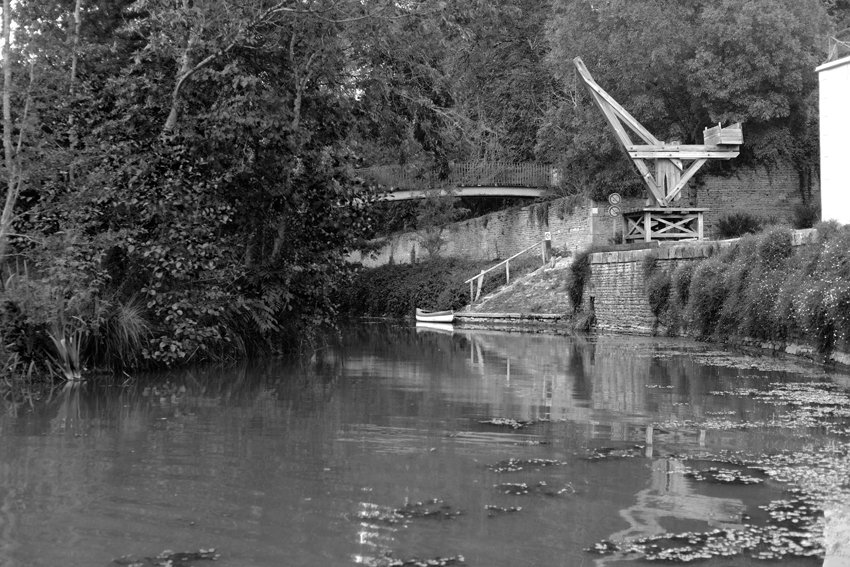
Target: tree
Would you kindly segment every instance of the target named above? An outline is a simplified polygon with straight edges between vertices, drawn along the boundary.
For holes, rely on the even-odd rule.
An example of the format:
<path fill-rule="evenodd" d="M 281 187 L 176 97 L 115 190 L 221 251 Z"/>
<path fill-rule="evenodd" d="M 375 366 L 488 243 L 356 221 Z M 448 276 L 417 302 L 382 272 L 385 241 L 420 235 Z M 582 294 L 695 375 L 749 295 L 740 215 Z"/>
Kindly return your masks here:
<path fill-rule="evenodd" d="M 707 2 L 700 0 L 663 4 L 649 0 L 592 2 L 575 0 L 558 8 L 548 31 L 552 48 L 548 59 L 552 70 L 564 86 L 564 98 L 550 113 L 545 126 L 539 131 L 538 152 L 560 160 L 568 177 L 579 179 L 583 190 L 601 199 L 609 190 L 635 194 L 640 192 L 639 180 L 603 125 L 602 117 L 574 81 L 571 60 L 581 55 L 599 83 L 659 138 L 699 144 L 703 127 L 722 121 L 744 121 L 747 142 L 742 149 L 742 161 L 766 163 L 783 157 L 801 165 L 817 160 L 811 151 L 817 132 L 812 128 L 811 97 L 815 88 L 814 67 L 822 55 L 821 43 L 829 24 L 822 2 L 812 0 L 796 3 L 766 0 Z"/>

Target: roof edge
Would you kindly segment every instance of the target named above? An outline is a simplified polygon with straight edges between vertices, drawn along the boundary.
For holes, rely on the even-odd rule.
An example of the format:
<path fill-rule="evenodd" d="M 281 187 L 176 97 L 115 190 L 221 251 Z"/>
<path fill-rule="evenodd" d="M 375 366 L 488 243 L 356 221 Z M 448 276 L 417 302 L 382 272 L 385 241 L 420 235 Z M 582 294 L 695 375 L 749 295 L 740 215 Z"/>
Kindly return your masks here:
<path fill-rule="evenodd" d="M 815 72 L 821 72 L 827 70 L 847 64 L 850 64 L 850 55 L 833 61 L 831 61 L 816 67 Z"/>

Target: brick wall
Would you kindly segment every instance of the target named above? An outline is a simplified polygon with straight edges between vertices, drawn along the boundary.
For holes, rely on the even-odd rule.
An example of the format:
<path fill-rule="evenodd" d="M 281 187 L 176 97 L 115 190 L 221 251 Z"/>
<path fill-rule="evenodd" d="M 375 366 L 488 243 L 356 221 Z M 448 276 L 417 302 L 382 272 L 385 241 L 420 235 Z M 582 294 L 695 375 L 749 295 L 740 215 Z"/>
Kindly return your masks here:
<path fill-rule="evenodd" d="M 790 223 L 793 217 L 795 207 L 803 202 L 800 186 L 800 178 L 796 170 L 789 164 L 781 164 L 771 167 L 741 168 L 729 176 L 703 176 L 688 189 L 689 194 L 681 200 L 697 207 L 706 207 L 710 209 L 705 216 L 707 234 L 714 236 L 718 219 L 731 212 L 747 212 L 761 218 L 765 223 Z M 811 191 L 811 202 L 820 204 L 820 188 L 815 178 Z"/>
<path fill-rule="evenodd" d="M 598 203 L 588 200 L 566 198 L 497 212 L 474 219 L 449 225 L 444 230 L 445 243 L 439 254 L 444 257 L 459 257 L 476 260 L 503 259 L 543 239 L 545 232 L 551 232 L 554 248 L 572 251 L 583 249 L 592 244 L 607 244 L 621 227 L 622 218 L 608 216 L 608 202 Z M 797 172 L 789 165 L 771 168 L 741 168 L 730 176 L 704 176 L 689 185 L 678 205 L 710 208 L 705 215 L 705 231 L 708 238 L 716 237 L 716 226 L 718 219 L 732 212 L 747 212 L 768 221 L 788 223 L 793 216 L 794 207 L 802 202 Z M 421 245 L 421 234 L 410 232 L 389 236 L 374 254 L 353 253 L 348 260 L 352 262 L 362 262 L 364 266 L 374 267 L 390 263 L 408 263 L 414 258 L 419 262 L 429 255 Z M 624 199 L 620 206 L 624 210 L 640 208 L 646 205 L 645 198 Z M 813 202 L 819 202 L 819 188 L 814 186 L 812 196 Z"/>

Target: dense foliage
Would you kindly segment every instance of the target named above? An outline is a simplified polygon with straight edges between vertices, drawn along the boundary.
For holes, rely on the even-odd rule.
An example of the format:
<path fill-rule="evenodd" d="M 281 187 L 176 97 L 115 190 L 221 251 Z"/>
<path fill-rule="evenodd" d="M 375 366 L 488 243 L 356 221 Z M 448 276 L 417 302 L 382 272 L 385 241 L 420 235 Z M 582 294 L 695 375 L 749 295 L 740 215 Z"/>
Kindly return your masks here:
<path fill-rule="evenodd" d="M 827 353 L 850 340 L 850 261 L 850 228 L 829 223 L 818 225 L 818 242 L 793 248 L 789 229 L 774 229 L 755 235 L 747 235 L 731 246 L 705 260 L 681 264 L 671 273 L 656 269 L 650 273 L 646 286 L 649 302 L 658 320 L 673 329 L 690 331 L 698 335 L 723 339 L 731 336 L 748 337 L 763 340 L 797 340 L 814 342 L 821 352 Z"/>
<path fill-rule="evenodd" d="M 564 88 L 557 104 L 552 106 L 538 135 L 538 156 L 558 162 L 578 189 L 603 199 L 613 189 L 625 194 L 638 194 L 643 188 L 606 126 L 603 118 L 575 77 L 571 60 L 580 55 L 598 82 L 654 134 L 664 140 L 677 140 L 683 143 L 702 143 L 702 128 L 716 123 L 744 122 L 746 143 L 740 161 L 768 163 L 779 158 L 796 164 L 805 182 L 817 164 L 816 77 L 813 69 L 825 59 L 825 41 L 832 24 L 822 0 L 791 2 L 772 0 L 691 0 L 669 3 L 652 0 L 577 0 L 558 4 L 548 27 L 550 68 Z"/>
<path fill-rule="evenodd" d="M 561 166 L 564 193 L 636 192 L 639 184 L 572 72 L 572 58 L 581 55 L 599 82 L 653 131 L 664 137 L 693 143 L 707 124 L 737 120 L 745 122 L 748 160 L 788 159 L 799 166 L 803 188 L 816 159 L 813 68 L 824 58 L 825 38 L 848 20 L 845 0 L 690 0 L 671 4 L 649 0 L 506 0 L 469 2 L 365 0 L 56 0 L 4 0 L 2 180 L 6 196 L 0 222 L 0 264 L 3 298 L 0 363 L 28 375 L 43 369 L 47 353 L 62 364 L 122 369 L 220 359 L 311 344 L 337 314 L 335 299 L 350 273 L 344 257 L 375 233 L 374 191 L 357 179 L 356 168 L 370 165 L 419 163 L 444 173 L 451 160 L 543 161 Z M 429 247 L 439 251 L 439 224 L 458 215 L 456 208 L 434 199 L 399 212 L 383 208 L 382 217 L 403 224 L 413 216 L 430 231 Z M 74 376 L 81 368 L 61 369 Z"/>
<path fill-rule="evenodd" d="M 351 181 L 356 157 L 350 136 L 355 126 L 381 121 L 358 95 L 380 73 L 367 71 L 377 47 L 368 43 L 375 25 L 384 25 L 379 37 L 395 38 L 424 17 L 412 3 L 403 10 L 390 2 L 307 1 L 205 2 L 150 0 L 67 0 L 50 3 L 22 0 L 4 11 L 16 23 L 15 40 L 4 53 L 8 112 L 5 122 L 7 204 L 0 232 L 0 260 L 3 270 L 3 362 L 40 363 L 79 335 L 82 364 L 127 368 L 221 359 L 309 344 L 320 326 L 332 323 L 337 312 L 332 298 L 349 271 L 343 258 L 359 240 L 371 234 L 370 191 Z"/>

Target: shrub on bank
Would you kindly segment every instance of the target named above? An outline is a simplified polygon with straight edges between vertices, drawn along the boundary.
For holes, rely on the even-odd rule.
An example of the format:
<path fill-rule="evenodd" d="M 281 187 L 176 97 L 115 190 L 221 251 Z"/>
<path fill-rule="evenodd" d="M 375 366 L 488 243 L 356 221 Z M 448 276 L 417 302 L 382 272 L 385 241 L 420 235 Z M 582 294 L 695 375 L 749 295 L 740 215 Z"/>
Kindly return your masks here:
<path fill-rule="evenodd" d="M 761 228 L 761 222 L 758 217 L 746 212 L 733 212 L 720 218 L 717 223 L 717 232 L 721 238 L 735 238 L 748 234 L 757 233 Z"/>
<path fill-rule="evenodd" d="M 575 312 L 580 310 L 583 298 L 585 285 L 590 281 L 591 272 L 590 255 L 593 251 L 592 249 L 587 249 L 576 254 L 573 262 L 570 266 L 569 276 L 566 284 L 568 296 Z"/>
<path fill-rule="evenodd" d="M 835 224 L 821 224 L 818 228 L 819 241 L 805 246 L 793 247 L 790 229 L 778 228 L 756 235 L 747 235 L 731 246 L 705 260 L 679 264 L 669 276 L 657 269 L 654 260 L 646 260 L 643 265 L 647 298 L 656 317 L 674 328 L 687 329 L 703 337 L 745 336 L 765 340 L 801 340 L 814 343 L 820 352 L 830 353 L 839 343 L 850 340 L 850 227 L 841 227 Z"/>

